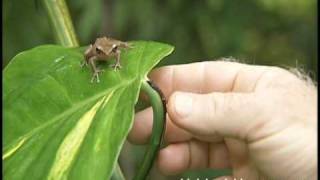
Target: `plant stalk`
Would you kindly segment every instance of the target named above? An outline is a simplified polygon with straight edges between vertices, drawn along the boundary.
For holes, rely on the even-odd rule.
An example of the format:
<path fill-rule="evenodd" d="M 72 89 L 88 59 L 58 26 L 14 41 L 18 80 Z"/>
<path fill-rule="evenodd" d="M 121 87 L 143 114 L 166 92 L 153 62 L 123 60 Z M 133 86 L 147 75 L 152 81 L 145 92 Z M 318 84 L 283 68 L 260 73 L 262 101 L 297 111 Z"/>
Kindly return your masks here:
<path fill-rule="evenodd" d="M 50 22 L 53 27 L 54 33 L 57 43 L 63 45 L 61 46 L 70 47 L 78 47 L 79 45 L 78 40 L 76 36 L 68 8 L 66 3 L 65 0 L 43 0 L 43 3 L 46 9 Z"/>
<path fill-rule="evenodd" d="M 119 164 L 119 162 L 117 163 L 112 175 L 111 180 L 126 180 L 126 179 L 123 173 Z"/>
<path fill-rule="evenodd" d="M 143 160 L 140 167 L 139 168 L 138 172 L 133 179 L 136 180 L 145 180 L 147 177 L 151 169 L 155 159 L 159 151 L 163 136 L 166 124 L 166 104 L 165 99 L 160 89 L 154 84 L 150 81 L 148 80 L 142 82 L 142 90 L 148 95 L 153 111 L 153 126 L 151 138 L 148 146 Z"/>

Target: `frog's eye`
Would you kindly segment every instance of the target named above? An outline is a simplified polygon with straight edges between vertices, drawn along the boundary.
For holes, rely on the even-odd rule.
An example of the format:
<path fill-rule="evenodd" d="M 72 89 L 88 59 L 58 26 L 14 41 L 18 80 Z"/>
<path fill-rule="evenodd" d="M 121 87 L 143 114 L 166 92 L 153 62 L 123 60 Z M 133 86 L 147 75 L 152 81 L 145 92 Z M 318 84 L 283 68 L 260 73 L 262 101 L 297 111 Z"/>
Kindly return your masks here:
<path fill-rule="evenodd" d="M 116 51 L 118 46 L 115 44 L 113 44 L 112 47 L 112 51 Z"/>
<path fill-rule="evenodd" d="M 98 54 L 102 54 L 104 52 L 102 50 L 97 47 L 96 46 L 96 51 Z"/>

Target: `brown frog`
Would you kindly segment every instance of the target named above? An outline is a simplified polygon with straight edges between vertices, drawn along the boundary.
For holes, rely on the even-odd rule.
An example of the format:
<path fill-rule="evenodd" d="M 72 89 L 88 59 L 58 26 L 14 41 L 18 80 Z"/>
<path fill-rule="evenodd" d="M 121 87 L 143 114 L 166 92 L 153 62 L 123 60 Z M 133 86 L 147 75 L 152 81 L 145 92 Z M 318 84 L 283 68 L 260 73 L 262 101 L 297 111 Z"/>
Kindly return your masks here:
<path fill-rule="evenodd" d="M 81 65 L 82 68 L 85 64 L 87 66 L 89 63 L 92 68 L 93 74 L 91 81 L 92 83 L 96 78 L 97 82 L 100 82 L 99 77 L 99 73 L 103 72 L 103 70 L 98 69 L 96 66 L 96 61 L 107 61 L 111 58 L 114 57 L 116 58 L 116 62 L 112 67 L 116 70 L 121 68 L 120 59 L 121 48 L 131 48 L 131 47 L 127 42 L 123 42 L 115 39 L 104 37 L 100 37 L 102 38 L 97 38 L 94 44 L 89 46 L 86 50 L 84 56 L 85 56 L 85 60 Z"/>

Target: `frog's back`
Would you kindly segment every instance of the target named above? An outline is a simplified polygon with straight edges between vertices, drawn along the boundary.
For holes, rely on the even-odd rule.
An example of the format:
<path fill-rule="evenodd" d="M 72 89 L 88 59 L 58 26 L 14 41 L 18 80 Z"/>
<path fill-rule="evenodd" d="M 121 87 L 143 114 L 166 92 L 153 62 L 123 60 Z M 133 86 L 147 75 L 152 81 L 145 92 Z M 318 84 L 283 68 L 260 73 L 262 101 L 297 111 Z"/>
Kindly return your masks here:
<path fill-rule="evenodd" d="M 121 43 L 121 41 L 106 37 L 100 37 L 102 38 L 97 38 L 95 42 L 95 44 L 99 44 L 100 46 L 107 47 L 112 47 L 113 44 L 117 44 Z"/>

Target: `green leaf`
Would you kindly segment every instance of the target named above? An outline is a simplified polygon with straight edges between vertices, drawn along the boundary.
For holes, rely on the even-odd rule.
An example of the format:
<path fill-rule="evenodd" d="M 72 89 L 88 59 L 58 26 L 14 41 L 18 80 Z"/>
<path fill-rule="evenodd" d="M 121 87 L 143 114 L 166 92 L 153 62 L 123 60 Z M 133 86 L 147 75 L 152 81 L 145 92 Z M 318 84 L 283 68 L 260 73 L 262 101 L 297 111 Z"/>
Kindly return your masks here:
<path fill-rule="evenodd" d="M 19 54 L 10 62 L 4 71 L 4 122 L 3 151 L 4 169 L 3 174 L 4 178 L 13 180 L 24 179 L 61 179 L 90 180 L 109 179 L 123 144 L 133 121 L 134 107 L 137 101 L 141 83 L 145 79 L 148 72 L 163 58 L 173 52 L 173 47 L 162 43 L 137 41 L 132 43 L 134 48 L 122 51 L 121 58 L 123 68 L 117 72 L 108 67 L 114 60 L 100 63 L 100 68 L 106 70 L 100 76 L 100 83 L 90 83 L 91 75 L 90 68 L 79 68 L 83 58 L 83 48 L 65 48 L 60 46 L 48 45 L 37 47 Z"/>

